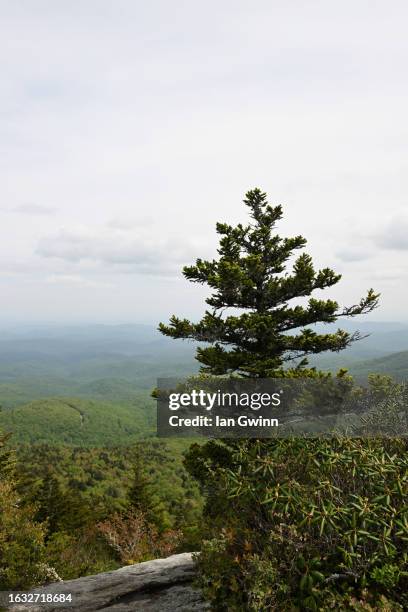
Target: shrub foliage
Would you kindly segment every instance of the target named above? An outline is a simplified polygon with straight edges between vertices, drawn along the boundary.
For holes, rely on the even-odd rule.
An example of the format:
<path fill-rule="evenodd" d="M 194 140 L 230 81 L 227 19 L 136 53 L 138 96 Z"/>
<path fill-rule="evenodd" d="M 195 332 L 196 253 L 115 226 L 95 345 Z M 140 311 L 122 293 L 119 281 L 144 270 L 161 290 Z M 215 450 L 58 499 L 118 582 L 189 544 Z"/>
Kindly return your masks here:
<path fill-rule="evenodd" d="M 202 447 L 193 445 L 186 460 L 190 470 L 206 486 L 208 497 L 206 512 L 206 540 L 198 560 L 201 587 L 218 610 L 300 610 L 357 609 L 357 602 L 364 602 L 364 609 L 381 609 L 380 605 L 391 606 L 382 609 L 406 609 L 408 585 L 408 470 L 407 441 L 370 439 L 305 440 L 292 438 L 270 441 L 249 440 L 226 443 L 209 442 Z"/>

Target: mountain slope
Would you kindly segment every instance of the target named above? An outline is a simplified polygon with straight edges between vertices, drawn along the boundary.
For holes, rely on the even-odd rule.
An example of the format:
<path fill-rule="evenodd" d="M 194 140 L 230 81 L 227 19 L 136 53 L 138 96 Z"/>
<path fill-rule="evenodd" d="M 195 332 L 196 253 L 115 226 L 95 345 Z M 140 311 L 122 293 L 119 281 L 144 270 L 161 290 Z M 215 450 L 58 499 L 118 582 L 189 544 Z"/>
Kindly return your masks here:
<path fill-rule="evenodd" d="M 367 379 L 368 374 L 375 373 L 386 374 L 392 376 L 398 380 L 408 380 L 408 351 L 403 351 L 401 352 L 395 353 L 376 359 L 354 363 L 349 368 L 350 373 L 354 375 L 357 380 L 362 380 Z"/>
<path fill-rule="evenodd" d="M 73 398 L 51 398 L 42 400 L 38 400 L 0 412 L 0 430 L 13 432 L 13 443 L 41 443 L 60 444 L 80 446 L 96 446 L 105 445 L 116 446 L 130 444 L 139 438 L 151 435 L 154 427 L 154 402 L 146 399 L 144 403 L 137 406 L 130 404 L 118 404 Z"/>

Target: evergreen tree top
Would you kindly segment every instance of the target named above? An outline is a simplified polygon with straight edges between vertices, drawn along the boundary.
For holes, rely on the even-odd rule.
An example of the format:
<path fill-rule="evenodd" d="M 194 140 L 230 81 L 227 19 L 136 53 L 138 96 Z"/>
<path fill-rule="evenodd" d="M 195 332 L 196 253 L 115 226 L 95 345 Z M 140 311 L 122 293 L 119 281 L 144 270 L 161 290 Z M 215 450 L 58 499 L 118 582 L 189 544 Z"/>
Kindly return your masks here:
<path fill-rule="evenodd" d="M 293 370 L 284 367 L 286 363 L 303 358 L 297 365 L 297 374 L 308 374 L 306 355 L 328 351 L 340 351 L 362 337 L 357 333 L 352 334 L 340 329 L 330 334 L 318 334 L 308 326 L 319 322 L 331 323 L 342 317 L 351 317 L 372 311 L 378 304 L 379 295 L 371 289 L 357 304 L 341 309 L 336 301 L 311 298 L 312 291 L 325 289 L 337 284 L 342 277 L 329 268 L 315 270 L 311 256 L 303 252 L 298 255 L 288 272 L 288 261 L 295 252 L 304 248 L 307 241 L 300 235 L 285 239 L 275 233 L 275 225 L 283 216 L 282 206 L 269 206 L 266 194 L 259 189 L 246 192 L 244 204 L 249 208 L 250 224 L 232 226 L 226 223 L 217 223 L 216 230 L 220 236 L 218 252 L 219 258 L 212 261 L 197 259 L 195 265 L 183 267 L 183 274 L 189 281 L 208 285 L 213 293 L 205 300 L 211 309 L 206 311 L 200 322 L 196 323 L 172 315 L 169 326 L 160 322 L 159 329 L 163 334 L 175 338 L 191 339 L 209 343 L 213 346 L 198 348 L 196 357 L 202 365 L 201 371 L 222 376 L 233 372 L 243 376 L 264 377 L 293 374 Z M 309 297 L 307 305 L 293 304 L 293 300 Z M 230 308 L 243 314 L 224 315 Z"/>

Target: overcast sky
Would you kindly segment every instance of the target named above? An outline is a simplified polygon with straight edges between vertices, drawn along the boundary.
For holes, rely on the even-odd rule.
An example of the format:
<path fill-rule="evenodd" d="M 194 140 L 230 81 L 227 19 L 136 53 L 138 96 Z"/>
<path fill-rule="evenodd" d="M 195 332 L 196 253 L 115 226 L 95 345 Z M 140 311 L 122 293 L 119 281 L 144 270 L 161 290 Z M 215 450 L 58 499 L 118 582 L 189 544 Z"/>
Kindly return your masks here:
<path fill-rule="evenodd" d="M 408 271 L 408 156 L 407 3 L 403 1 L 346 0 L 342 2 L 281 0 L 158 1 L 120 0 L 0 0 L 0 234 L 0 322 L 158 322 L 173 313 L 198 318 L 206 291 L 182 279 L 179 269 L 199 256 L 213 256 L 215 245 L 214 223 L 219 220 L 233 223 L 246 220 L 242 197 L 249 188 L 259 186 L 269 194 L 271 203 L 283 203 L 285 216 L 278 229 L 285 235 L 303 233 L 318 266 L 331 266 L 345 277 L 330 295 L 346 305 L 357 301 L 370 286 L 383 293 L 381 307 L 371 317 L 378 320 L 407 320 Z"/>

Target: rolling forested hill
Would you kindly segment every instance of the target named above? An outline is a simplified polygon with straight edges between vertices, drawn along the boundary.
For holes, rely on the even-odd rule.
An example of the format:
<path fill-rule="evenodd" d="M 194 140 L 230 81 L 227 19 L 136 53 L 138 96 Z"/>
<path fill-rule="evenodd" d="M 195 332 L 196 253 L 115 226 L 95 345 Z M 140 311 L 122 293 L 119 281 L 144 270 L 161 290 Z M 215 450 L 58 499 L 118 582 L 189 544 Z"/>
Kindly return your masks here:
<path fill-rule="evenodd" d="M 198 370 L 194 359 L 195 345 L 191 343 L 176 342 L 158 335 L 153 326 L 136 325 L 114 326 L 96 326 L 64 328 L 57 327 L 17 329 L 0 332 L 0 405 L 4 409 L 0 413 L 0 430 L 11 431 L 15 442 L 60 444 L 87 447 L 127 445 L 138 439 L 155 435 L 155 404 L 149 395 L 158 377 L 184 376 Z M 370 335 L 343 352 L 323 354 L 310 361 L 320 369 L 335 371 L 346 366 L 360 383 L 372 372 L 388 374 L 408 381 L 408 325 L 389 323 L 368 323 L 362 322 L 347 327 L 352 331 L 357 328 Z"/>
<path fill-rule="evenodd" d="M 401 351 L 403 352 L 394 353 L 381 358 L 354 363 L 349 367 L 350 373 L 354 375 L 357 380 L 361 381 L 366 380 L 369 373 L 378 373 L 390 375 L 399 381 L 408 380 L 408 351 Z"/>
<path fill-rule="evenodd" d="M 38 400 L 7 410 L 3 410 L 0 414 L 0 430 L 12 432 L 14 443 L 37 443 L 60 444 L 76 446 L 107 446 L 129 445 L 143 437 L 153 436 L 155 423 L 154 401 L 141 397 L 137 403 L 113 403 L 73 398 L 53 398 Z"/>
<path fill-rule="evenodd" d="M 97 326 L 75 328 L 31 328 L 0 331 L 0 405 L 7 408 L 29 402 L 35 399 L 64 396 L 133 403 L 139 400 L 141 390 L 147 398 L 150 390 L 156 385 L 157 377 L 180 376 L 196 371 L 197 366 L 193 358 L 195 347 L 188 343 L 175 343 L 157 333 L 153 326 Z"/>

